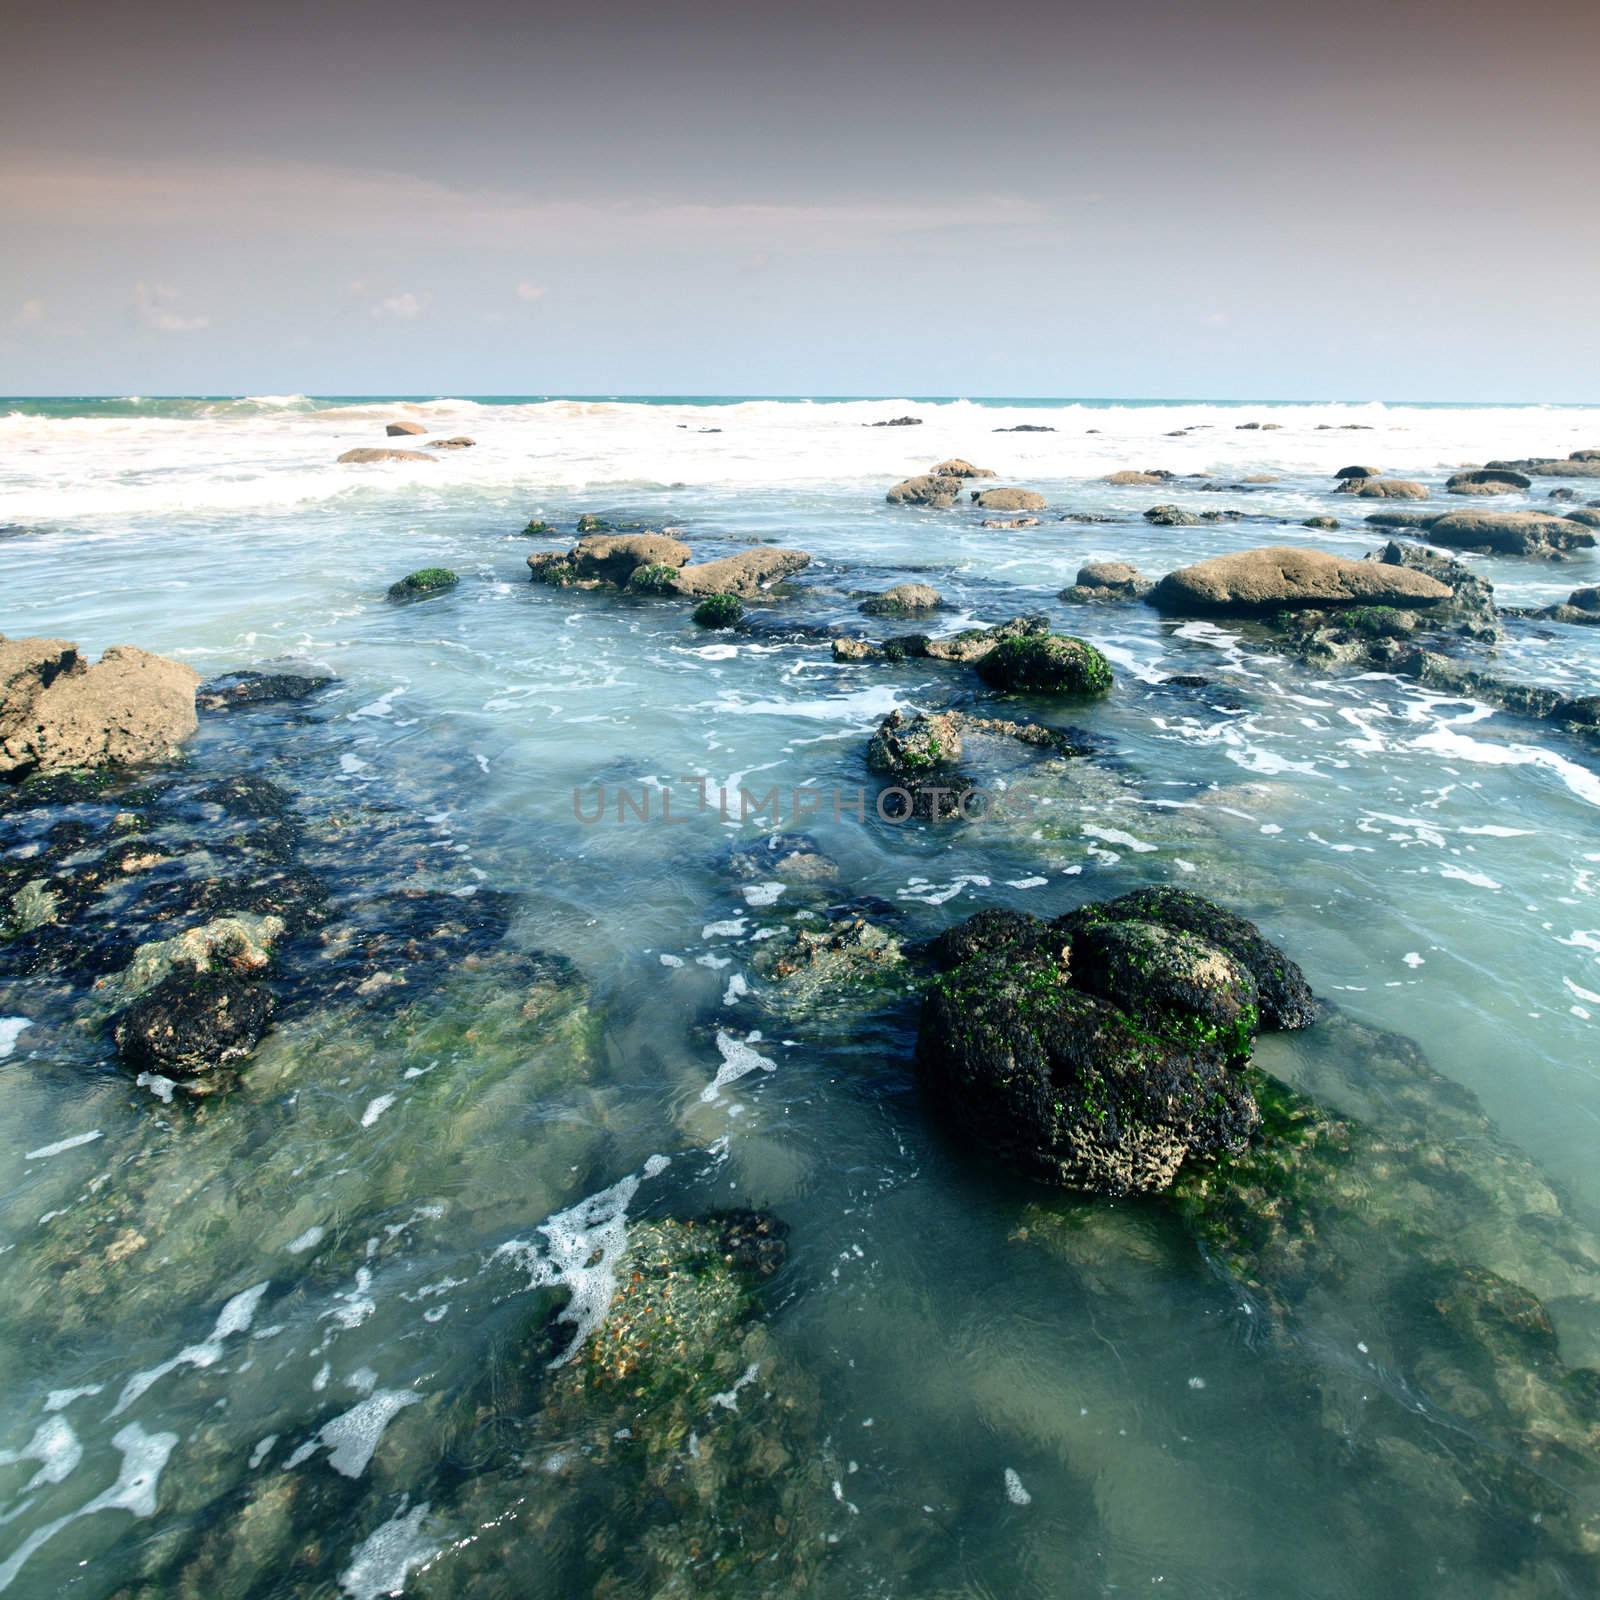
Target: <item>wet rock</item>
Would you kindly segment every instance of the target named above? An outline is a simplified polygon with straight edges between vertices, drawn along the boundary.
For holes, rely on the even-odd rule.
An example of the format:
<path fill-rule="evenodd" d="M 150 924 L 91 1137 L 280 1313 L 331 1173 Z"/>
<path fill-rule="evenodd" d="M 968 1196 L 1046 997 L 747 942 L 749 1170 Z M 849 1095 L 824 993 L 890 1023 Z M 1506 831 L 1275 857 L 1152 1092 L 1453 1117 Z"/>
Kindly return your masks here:
<path fill-rule="evenodd" d="M 1456 473 L 1447 480 L 1445 487 L 1450 494 L 1481 496 L 1498 495 L 1524 491 L 1532 487 L 1532 480 L 1524 474 L 1508 469 L 1475 469 Z"/>
<path fill-rule="evenodd" d="M 783 579 L 801 571 L 810 564 L 811 556 L 803 551 L 768 546 L 749 550 L 713 561 L 684 566 L 679 571 L 674 587 L 675 593 L 688 596 L 727 594 L 746 599 L 757 598 Z"/>
<path fill-rule="evenodd" d="M 1060 592 L 1059 599 L 1073 603 L 1123 603 L 1144 599 L 1154 587 L 1154 583 L 1130 564 L 1121 562 L 1087 563 L 1079 569 L 1074 585 Z"/>
<path fill-rule="evenodd" d="M 283 918 L 239 911 L 222 914 L 170 937 L 139 944 L 125 969 L 97 981 L 94 992 L 101 1005 L 108 1010 L 124 1006 L 156 987 L 175 973 L 206 974 L 225 971 L 236 976 L 261 974 L 269 965 L 273 949 L 286 930 Z"/>
<path fill-rule="evenodd" d="M 222 713 L 261 705 L 294 702 L 308 698 L 335 681 L 332 675 L 307 671 L 264 672 L 252 670 L 240 670 L 206 681 L 196 692 L 196 708 L 205 713 Z"/>
<path fill-rule="evenodd" d="M 963 1136 L 1026 1172 L 1073 1189 L 1117 1195 L 1165 1190 L 1185 1163 L 1243 1150 L 1260 1117 L 1237 1066 L 1249 1047 L 1256 1019 L 1249 978 L 1241 962 L 1192 935 L 1156 924 L 1118 931 L 1093 921 L 1083 924 L 1085 978 L 1135 998 L 1138 1018 L 1080 984 L 1077 947 L 1059 927 L 1011 914 L 989 914 L 978 929 L 945 938 L 937 953 L 960 959 L 927 988 L 919 1028 L 916 1059 L 920 1082 Z"/>
<path fill-rule="evenodd" d="M 985 518 L 980 525 L 983 529 L 999 531 L 1013 531 L 1040 526 L 1040 518 L 1033 516 L 1023 516 L 1008 519 L 996 518 Z"/>
<path fill-rule="evenodd" d="M 747 882 L 776 878 L 787 882 L 804 883 L 831 881 L 839 876 L 839 866 L 823 853 L 816 839 L 807 834 L 773 833 L 756 840 L 732 847 L 727 856 L 728 866 L 735 876 Z"/>
<path fill-rule="evenodd" d="M 1156 486 L 1174 480 L 1178 475 L 1164 469 L 1147 469 L 1143 470 L 1123 469 L 1105 476 L 1100 481 L 1110 485 L 1125 486 Z"/>
<path fill-rule="evenodd" d="M 993 687 L 1018 692 L 1087 695 L 1108 693 L 1113 681 L 1110 667 L 1102 654 L 1086 641 L 1070 636 L 1047 634 L 1002 639 L 978 660 L 977 669 L 984 681 Z"/>
<path fill-rule="evenodd" d="M 423 452 L 393 448 L 357 447 L 346 451 L 336 458 L 338 464 L 374 464 L 394 461 L 413 462 L 434 462 L 438 459 Z"/>
<path fill-rule="evenodd" d="M 904 979 L 908 966 L 897 936 L 860 916 L 845 916 L 817 929 L 801 926 L 780 937 L 761 943 L 753 962 L 757 975 L 773 992 L 771 997 L 787 1012 L 816 1012 L 819 1008 L 858 1001 L 863 990 Z"/>
<path fill-rule="evenodd" d="M 991 431 L 997 433 L 1052 433 L 1057 431 L 1054 427 L 1034 424 L 1021 424 L 1008 427 L 998 428 Z"/>
<path fill-rule="evenodd" d="M 922 653 L 932 659 L 969 664 L 975 664 L 1004 641 L 1013 638 L 1040 637 L 1050 634 L 1049 617 L 1035 614 L 1016 617 L 990 628 L 967 629 L 946 637 L 926 639 Z"/>
<path fill-rule="evenodd" d="M 868 746 L 867 765 L 873 771 L 898 776 L 921 776 L 939 768 L 953 767 L 960 761 L 963 747 L 957 719 L 949 714 L 910 714 L 897 710 L 889 713 L 878 726 Z"/>
<path fill-rule="evenodd" d="M 413 572 L 389 587 L 387 594 L 389 601 L 396 604 L 407 604 L 436 596 L 456 587 L 460 580 L 456 573 L 444 567 L 429 567 Z"/>
<path fill-rule="evenodd" d="M 395 437 L 417 436 L 425 434 L 427 430 L 423 424 L 411 421 L 390 422 L 386 427 L 385 431 L 388 436 Z"/>
<path fill-rule="evenodd" d="M 1414 544 L 1391 540 L 1379 551 L 1368 555 L 1365 559 L 1389 566 L 1400 566 L 1423 574 L 1445 585 L 1451 592 L 1451 600 L 1428 610 L 1429 626 L 1450 625 L 1473 637 L 1493 640 L 1499 633 L 1493 587 L 1488 581 L 1461 562 Z"/>
<path fill-rule="evenodd" d="M 1370 514 L 1364 520 L 1367 525 L 1382 528 L 1411 529 L 1426 530 L 1441 513 L 1402 512 L 1396 511 Z"/>
<path fill-rule="evenodd" d="M 131 1070 L 171 1078 L 196 1092 L 207 1092 L 216 1085 L 210 1075 L 249 1056 L 272 1024 L 273 997 L 265 985 L 249 982 L 230 973 L 175 970 L 116 1017 L 113 1033 L 119 1055 Z"/>
<path fill-rule="evenodd" d="M 618 531 L 615 524 L 608 519 L 596 513 L 583 513 L 577 518 L 576 531 L 581 536 L 606 533 Z"/>
<path fill-rule="evenodd" d="M 925 613 L 939 608 L 943 602 L 937 590 L 928 585 L 916 583 L 902 583 L 894 586 L 880 594 L 864 600 L 858 609 L 869 615 L 907 615 Z"/>
<path fill-rule="evenodd" d="M 1174 526 L 1179 527 L 1198 526 L 1239 520 L 1244 514 L 1234 510 L 1193 513 L 1171 504 L 1163 504 L 1148 509 L 1143 514 L 1144 520 L 1155 526 Z"/>
<path fill-rule="evenodd" d="M 901 427 L 922 425 L 924 419 L 914 416 L 906 415 L 890 419 L 877 421 L 865 424 L 863 426 L 876 427 Z"/>
<path fill-rule="evenodd" d="M 476 442 L 472 437 L 459 435 L 427 440 L 427 448 L 438 450 L 453 450 L 474 447 Z"/>
<path fill-rule="evenodd" d="M 979 468 L 962 458 L 951 458 L 937 464 L 929 469 L 929 476 L 960 479 L 992 478 L 998 475 L 991 469 Z"/>
<path fill-rule="evenodd" d="M 886 500 L 891 504 L 926 506 L 935 509 L 949 509 L 961 491 L 963 482 L 958 478 L 924 474 L 906 479 L 892 487 L 886 494 Z"/>
<path fill-rule="evenodd" d="M 742 601 L 735 595 L 728 593 L 715 593 L 700 602 L 692 613 L 692 620 L 696 625 L 711 629 L 723 629 L 733 627 L 744 617 L 744 607 Z"/>
<path fill-rule="evenodd" d="M 1263 615 L 1285 609 L 1361 604 L 1398 604 L 1425 608 L 1451 600 L 1451 590 L 1437 579 L 1405 566 L 1348 560 L 1319 551 L 1295 547 L 1269 547 L 1216 558 L 1168 574 L 1155 587 L 1149 600 L 1166 613 L 1177 615 Z"/>
<path fill-rule="evenodd" d="M 1306 528 L 1321 531 L 1337 531 L 1341 524 L 1337 518 L 1325 515 L 1317 515 L 1304 520 L 1300 525 Z"/>
<path fill-rule="evenodd" d="M 1495 460 L 1486 464 L 1488 468 L 1514 471 L 1537 477 L 1580 478 L 1600 478 L 1600 460 L 1593 451 L 1578 451 L 1566 458 L 1532 458 L 1520 460 Z"/>
<path fill-rule="evenodd" d="M 646 533 L 585 536 L 567 554 L 580 580 L 594 579 L 620 587 L 627 585 L 636 569 L 663 566 L 680 569 L 690 558 L 692 552 L 687 544 L 671 537 Z"/>
<path fill-rule="evenodd" d="M 1378 478 L 1382 475 L 1379 470 L 1363 465 L 1348 465 L 1337 470 L 1334 475 L 1337 480 L 1351 480 L 1364 481 Z"/>
<path fill-rule="evenodd" d="M 1424 486 L 1413 481 L 1393 478 L 1375 478 L 1355 479 L 1351 478 L 1342 482 L 1334 492 L 1354 495 L 1358 497 L 1409 500 L 1425 500 L 1429 498 L 1429 492 Z"/>
<path fill-rule="evenodd" d="M 970 498 L 980 509 L 1005 512 L 1022 511 L 1030 512 L 1044 510 L 1048 504 L 1046 498 L 1035 491 L 1013 487 L 973 491 Z"/>
<path fill-rule="evenodd" d="M 185 665 L 127 646 L 112 647 L 92 666 L 66 641 L 34 638 L 9 641 L 0 635 L 0 780 L 16 781 L 30 774 L 171 759 L 196 729 L 195 691 L 200 675 Z"/>
<path fill-rule="evenodd" d="M 1429 541 L 1448 548 L 1561 560 L 1575 550 L 1592 548 L 1596 541 L 1593 531 L 1569 519 L 1531 511 L 1500 513 L 1461 511 L 1439 517 L 1428 525 Z"/>
<path fill-rule="evenodd" d="M 1592 507 L 1582 507 L 1562 514 L 1565 519 L 1591 529 L 1600 529 L 1600 510 Z"/>

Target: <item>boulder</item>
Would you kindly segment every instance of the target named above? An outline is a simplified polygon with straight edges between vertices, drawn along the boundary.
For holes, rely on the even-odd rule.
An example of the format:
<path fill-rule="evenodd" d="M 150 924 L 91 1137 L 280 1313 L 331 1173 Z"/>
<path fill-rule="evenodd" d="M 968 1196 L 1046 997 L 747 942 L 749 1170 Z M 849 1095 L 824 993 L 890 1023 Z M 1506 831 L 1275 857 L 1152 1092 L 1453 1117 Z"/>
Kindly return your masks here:
<path fill-rule="evenodd" d="M 370 464 L 394 461 L 421 461 L 434 462 L 438 458 L 419 451 L 373 447 L 360 447 L 346 451 L 336 458 L 339 464 Z"/>
<path fill-rule="evenodd" d="M 1364 520 L 1367 525 L 1386 528 L 1425 529 L 1442 513 L 1430 512 L 1387 511 L 1369 514 Z"/>
<path fill-rule="evenodd" d="M 1427 528 L 1429 541 L 1447 548 L 1560 560 L 1574 550 L 1594 547 L 1596 540 L 1592 530 L 1570 519 L 1534 511 L 1499 513 L 1459 510 L 1433 520 Z"/>
<path fill-rule="evenodd" d="M 1040 614 L 1015 617 L 993 627 L 967 629 L 951 635 L 923 640 L 920 651 L 912 652 L 932 659 L 974 665 L 1004 641 L 1015 638 L 1046 637 L 1050 631 L 1049 618 Z M 897 641 L 887 641 L 886 646 Z"/>
<path fill-rule="evenodd" d="M 765 589 L 809 565 L 812 557 L 806 552 L 776 547 L 759 547 L 717 560 L 681 567 L 674 588 L 679 595 L 704 596 L 721 593 L 747 598 L 758 596 Z"/>
<path fill-rule="evenodd" d="M 1119 562 L 1087 563 L 1079 569 L 1074 585 L 1060 592 L 1059 598 L 1070 603 L 1111 603 L 1137 600 L 1145 597 L 1155 585 L 1131 564 Z"/>
<path fill-rule="evenodd" d="M 201 676 L 188 666 L 127 646 L 112 647 L 91 667 L 68 641 L 36 638 L 8 640 L 0 636 L 0 779 L 17 780 L 29 774 L 170 759 L 197 728 L 195 693 Z"/>
<path fill-rule="evenodd" d="M 1156 585 L 1149 599 L 1163 611 L 1173 615 L 1261 615 L 1292 608 L 1382 604 L 1424 607 L 1449 601 L 1451 593 L 1445 583 L 1409 568 L 1341 558 L 1320 551 L 1295 547 L 1266 547 L 1218 557 L 1168 574 Z"/>
<path fill-rule="evenodd" d="M 1600 529 L 1600 509 L 1589 507 L 1581 507 L 1562 514 L 1565 520 L 1593 529 Z"/>
<path fill-rule="evenodd" d="M 1147 509 L 1143 514 L 1144 520 L 1155 526 L 1175 526 L 1182 527 L 1208 525 L 1239 520 L 1244 514 L 1235 510 L 1214 510 L 1197 513 L 1191 512 L 1172 504 L 1163 504 Z"/>
<path fill-rule="evenodd" d="M 1305 1026 L 1314 1006 L 1299 969 L 1243 919 L 1180 891 L 1153 890 L 1077 911 L 1051 925 L 1016 912 L 985 911 L 932 942 L 928 954 L 946 969 L 926 991 L 915 1051 L 919 1080 L 961 1136 L 1026 1173 L 1078 1190 L 1115 1195 L 1162 1191 L 1187 1163 L 1242 1151 L 1261 1120 L 1243 1067 L 1259 1026 Z"/>
<path fill-rule="evenodd" d="M 1600 587 L 1585 586 L 1574 590 L 1565 602 L 1524 613 L 1537 619 L 1584 625 L 1600 625 Z"/>
<path fill-rule="evenodd" d="M 1409 480 L 1376 477 L 1360 479 L 1345 479 L 1334 492 L 1357 495 L 1358 497 L 1412 500 L 1425 500 L 1429 498 L 1429 492 L 1424 486 Z"/>
<path fill-rule="evenodd" d="M 923 778 L 938 768 L 953 768 L 961 758 L 963 746 L 957 718 L 954 714 L 909 714 L 896 709 L 885 717 L 874 733 L 868 747 L 866 759 L 870 770 L 899 777 Z"/>
<path fill-rule="evenodd" d="M 1300 526 L 1319 531 L 1335 531 L 1339 529 L 1340 525 L 1338 518 L 1326 515 L 1318 515 L 1305 519 Z"/>
<path fill-rule="evenodd" d="M 198 972 L 188 968 L 177 968 L 123 1011 L 114 1022 L 113 1035 L 119 1055 L 131 1069 L 172 1078 L 197 1093 L 213 1087 L 206 1079 L 216 1070 L 247 1057 L 267 1031 L 273 1012 L 273 996 L 266 986 L 225 971 Z"/>
<path fill-rule="evenodd" d="M 1580 451 L 1566 458 L 1531 458 L 1511 461 L 1497 460 L 1485 464 L 1490 468 L 1507 469 L 1525 473 L 1534 477 L 1581 478 L 1600 478 L 1600 458 L 1590 451 Z"/>
<path fill-rule="evenodd" d="M 386 427 L 386 436 L 395 437 L 415 436 L 424 434 L 428 431 L 425 426 L 415 421 L 390 422 Z"/>
<path fill-rule="evenodd" d="M 475 446 L 476 441 L 469 436 L 453 436 L 427 440 L 427 448 L 438 450 L 450 450 L 466 448 Z"/>
<path fill-rule="evenodd" d="M 943 603 L 937 590 L 928 585 L 916 583 L 905 583 L 894 586 L 881 594 L 864 599 L 859 608 L 862 612 L 871 615 L 889 615 L 893 616 L 922 613 L 936 609 Z"/>
<path fill-rule="evenodd" d="M 646 534 L 601 534 L 582 537 L 567 555 L 580 579 L 597 579 L 622 587 L 627 585 L 636 568 L 662 566 L 675 569 L 683 567 L 692 554 L 690 547 L 681 541 L 664 535 Z"/>
<path fill-rule="evenodd" d="M 1381 550 L 1368 555 L 1365 560 L 1393 567 L 1403 567 L 1425 575 L 1445 585 L 1452 592 L 1450 601 L 1428 609 L 1429 625 L 1454 624 L 1461 631 L 1477 638 L 1492 639 L 1499 635 L 1499 628 L 1492 584 L 1461 562 L 1421 546 L 1390 540 Z"/>
<path fill-rule="evenodd" d="M 997 428 L 991 431 L 998 433 L 1052 433 L 1057 431 L 1053 426 L 1030 424 L 1020 424 L 1015 426 Z"/>
<path fill-rule="evenodd" d="M 929 476 L 962 479 L 993 478 L 998 475 L 991 469 L 977 467 L 962 458 L 951 458 L 937 464 L 929 469 Z"/>
<path fill-rule="evenodd" d="M 1123 469 L 1105 476 L 1101 481 L 1109 485 L 1126 486 L 1153 486 L 1174 480 L 1176 474 L 1163 469 L 1153 469 L 1141 470 Z"/>
<path fill-rule="evenodd" d="M 971 499 L 980 509 L 1005 512 L 1022 511 L 1038 511 L 1046 508 L 1047 502 L 1044 496 L 1035 491 L 1014 487 L 1008 487 L 981 491 L 972 491 Z"/>
<path fill-rule="evenodd" d="M 1380 470 L 1362 465 L 1348 465 L 1337 470 L 1334 475 L 1337 480 L 1365 480 L 1377 478 L 1381 476 Z"/>
<path fill-rule="evenodd" d="M 962 490 L 961 479 L 924 474 L 909 478 L 897 484 L 887 492 L 886 499 L 891 504 L 926 506 L 935 509 L 948 509 Z"/>
<path fill-rule="evenodd" d="M 1070 636 L 1045 634 L 1004 638 L 980 658 L 976 666 L 981 678 L 992 687 L 1013 691 L 1038 693 L 1105 694 L 1112 686 L 1112 672 L 1102 653 L 1086 641 Z"/>
<path fill-rule="evenodd" d="M 710 629 L 722 629 L 734 627 L 742 620 L 744 613 L 743 604 L 737 596 L 727 593 L 714 593 L 701 601 L 692 611 L 692 620 L 696 625 Z"/>
<path fill-rule="evenodd" d="M 452 570 L 440 567 L 429 567 L 412 573 L 389 587 L 387 597 L 392 603 L 405 604 L 428 598 L 452 589 L 458 585 L 460 577 Z"/>
<path fill-rule="evenodd" d="M 863 425 L 871 427 L 900 427 L 922 425 L 924 418 L 908 415 L 872 422 Z"/>
<path fill-rule="evenodd" d="M 1463 495 L 1493 495 L 1512 493 L 1532 488 L 1532 480 L 1524 474 L 1510 469 L 1485 468 L 1459 471 L 1448 479 L 1445 486 L 1448 493 Z"/>

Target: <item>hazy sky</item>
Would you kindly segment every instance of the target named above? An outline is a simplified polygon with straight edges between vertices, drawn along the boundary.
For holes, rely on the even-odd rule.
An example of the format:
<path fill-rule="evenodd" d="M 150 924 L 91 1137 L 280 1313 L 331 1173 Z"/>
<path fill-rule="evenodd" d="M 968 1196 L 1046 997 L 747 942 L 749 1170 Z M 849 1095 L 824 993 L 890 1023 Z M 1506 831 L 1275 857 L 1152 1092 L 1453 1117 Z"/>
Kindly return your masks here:
<path fill-rule="evenodd" d="M 1599 4 L 1592 0 L 1345 1 L 1123 0 L 1096 6 L 891 0 L 796 5 L 648 0 L 192 3 L 63 0 L 9 16 L 0 60 L 0 393 L 564 392 L 970 394 L 1600 400 Z"/>

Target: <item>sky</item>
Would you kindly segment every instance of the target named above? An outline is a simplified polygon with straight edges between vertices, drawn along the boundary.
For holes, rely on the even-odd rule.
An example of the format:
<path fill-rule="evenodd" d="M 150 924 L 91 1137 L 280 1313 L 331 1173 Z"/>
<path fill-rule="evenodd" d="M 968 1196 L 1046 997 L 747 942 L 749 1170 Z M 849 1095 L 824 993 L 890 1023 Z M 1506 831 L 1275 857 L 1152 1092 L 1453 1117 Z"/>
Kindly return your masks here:
<path fill-rule="evenodd" d="M 1117 4 L 667 0 L 388 0 L 207 4 L 190 0 L 64 0 L 9 16 L 0 67 L 0 393 L 841 394 L 1600 401 L 1599 5 L 1590 0 L 1280 0 L 1117 0 Z"/>

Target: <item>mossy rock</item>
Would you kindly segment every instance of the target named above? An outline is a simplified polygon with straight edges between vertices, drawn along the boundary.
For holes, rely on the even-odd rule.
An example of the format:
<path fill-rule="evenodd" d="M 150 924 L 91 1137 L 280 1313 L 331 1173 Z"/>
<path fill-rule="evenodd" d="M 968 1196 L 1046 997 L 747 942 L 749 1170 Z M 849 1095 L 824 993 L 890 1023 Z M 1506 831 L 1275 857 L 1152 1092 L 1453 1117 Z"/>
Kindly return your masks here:
<path fill-rule="evenodd" d="M 547 537 L 556 535 L 557 531 L 549 522 L 543 519 L 532 519 L 524 530 L 524 535 L 530 537 Z"/>
<path fill-rule="evenodd" d="M 616 531 L 616 524 L 596 514 L 586 513 L 579 516 L 576 525 L 576 531 L 580 536 L 590 534 L 606 533 Z"/>
<path fill-rule="evenodd" d="M 719 593 L 707 597 L 696 606 L 692 614 L 692 620 L 699 626 L 712 629 L 733 628 L 744 616 L 744 607 L 739 597 L 725 593 Z"/>
<path fill-rule="evenodd" d="M 403 604 L 428 598 L 454 588 L 460 581 L 458 575 L 452 570 L 441 567 L 429 567 L 413 572 L 391 586 L 388 591 L 388 597 L 391 602 Z"/>
<path fill-rule="evenodd" d="M 667 595 L 673 593 L 673 586 L 678 575 L 678 569 L 670 565 L 659 563 L 650 563 L 635 567 L 629 576 L 627 586 L 634 593 L 650 595 Z"/>
<path fill-rule="evenodd" d="M 1112 672 L 1104 656 L 1088 642 L 1071 636 L 1047 635 L 1003 638 L 977 662 L 977 670 L 986 683 L 998 688 L 1020 692 L 1096 695 L 1107 693 L 1113 684 Z"/>

